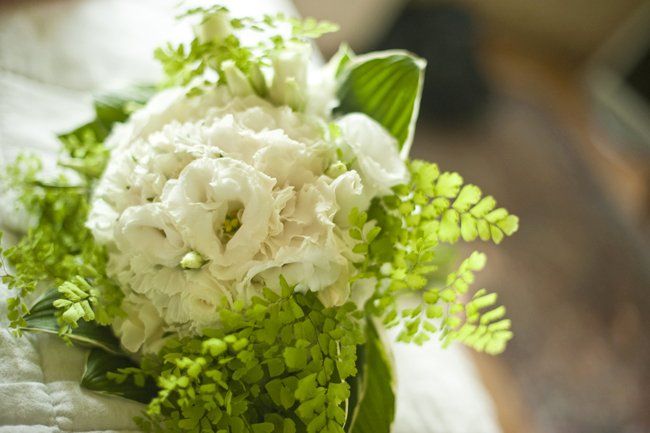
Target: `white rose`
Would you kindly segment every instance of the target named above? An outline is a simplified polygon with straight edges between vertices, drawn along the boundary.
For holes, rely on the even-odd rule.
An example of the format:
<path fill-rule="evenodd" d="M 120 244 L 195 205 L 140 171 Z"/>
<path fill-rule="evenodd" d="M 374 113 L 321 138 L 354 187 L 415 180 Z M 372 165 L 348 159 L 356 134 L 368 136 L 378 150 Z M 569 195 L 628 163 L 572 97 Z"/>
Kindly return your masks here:
<path fill-rule="evenodd" d="M 225 11 L 220 11 L 209 15 L 194 27 L 194 33 L 201 43 L 214 42 L 221 41 L 231 34 L 233 29 L 230 23 L 230 15 Z"/>
<path fill-rule="evenodd" d="M 185 242 L 172 220 L 170 215 L 160 203 L 148 203 L 143 205 L 130 207 L 123 212 L 117 222 L 114 235 L 117 248 L 121 253 L 129 257 L 132 261 L 141 259 L 152 266 L 157 265 L 173 268 L 178 265 L 182 257 L 187 250 Z"/>
<path fill-rule="evenodd" d="M 333 219 L 338 209 L 333 186 L 326 181 L 327 177 L 321 177 L 316 182 L 306 185 L 288 202 L 283 211 L 283 230 L 276 236 L 272 237 L 266 242 L 268 258 L 253 265 L 248 272 L 247 276 L 240 285 L 240 291 L 247 293 L 246 286 L 252 281 L 261 280 L 272 289 L 279 290 L 279 279 L 281 274 L 290 285 L 296 285 L 296 290 L 317 292 L 328 290 L 328 298 L 335 302 L 341 302 L 347 299 L 349 289 L 347 285 L 349 261 L 346 255 L 350 247 L 338 237 Z"/>
<path fill-rule="evenodd" d="M 337 54 L 331 58 L 329 62 L 324 67 L 313 69 L 309 71 L 309 78 L 308 97 L 305 112 L 325 118 L 330 118 L 333 109 L 339 105 L 339 101 L 336 94 L 338 82 L 336 74 L 344 51 L 339 50 Z"/>
<path fill-rule="evenodd" d="M 389 134 L 380 124 L 364 114 L 351 112 L 336 121 L 341 129 L 343 141 L 349 146 L 356 160 L 354 167 L 358 168 L 365 188 L 370 196 L 391 194 L 391 187 L 408 182 L 409 174 L 405 164 L 399 154 L 396 139 Z"/>
<path fill-rule="evenodd" d="M 275 209 L 274 180 L 244 162 L 225 157 L 217 159 L 200 159 L 191 163 L 184 169 L 179 178 L 168 183 L 162 197 L 162 202 L 179 227 L 185 239 L 200 253 L 211 260 L 211 266 L 215 267 L 223 278 L 234 273 L 236 269 L 251 261 L 268 235 L 270 223 Z"/>
<path fill-rule="evenodd" d="M 199 270 L 189 270 L 184 272 L 185 282 L 183 290 L 171 297 L 164 313 L 165 322 L 171 324 L 183 324 L 190 323 L 191 328 L 199 332 L 202 327 L 215 326 L 219 321 L 219 315 L 218 311 L 224 304 L 229 306 L 232 302 L 232 296 L 223 285 L 205 269 Z"/>
<path fill-rule="evenodd" d="M 183 258 L 191 249 L 182 237 L 169 215 L 160 203 L 148 203 L 144 205 L 128 208 L 120 217 L 115 227 L 114 242 L 106 272 L 118 281 L 125 292 L 134 292 L 145 295 L 153 302 L 159 312 L 163 311 L 162 304 L 166 303 L 171 296 L 183 290 L 185 285 L 184 269 L 179 265 Z"/>
<path fill-rule="evenodd" d="M 112 241 L 114 234 L 114 226 L 119 217 L 119 213 L 103 199 L 97 199 L 90 210 L 86 225 L 92 231 L 96 241 L 102 244 L 108 243 Z"/>
<path fill-rule="evenodd" d="M 116 125 L 106 141 L 106 147 L 113 149 L 122 149 L 131 147 L 138 139 L 145 139 L 151 134 L 174 122 L 178 124 L 199 120 L 205 117 L 207 110 L 211 107 L 224 107 L 234 100 L 227 86 L 218 86 L 206 92 L 199 97 L 191 98 L 186 97 L 187 88 L 171 88 L 155 94 L 144 107 L 131 115 L 128 122 Z"/>
<path fill-rule="evenodd" d="M 349 282 L 351 265 L 349 265 L 345 268 L 341 268 L 339 274 L 339 278 L 332 284 L 322 290 L 323 291 L 318 292 L 318 297 L 322 304 L 326 307 L 339 306 L 345 304 L 350 299 L 351 289 Z"/>
<path fill-rule="evenodd" d="M 242 82 L 236 90 L 221 86 L 196 97 L 186 98 L 184 89 L 174 89 L 160 93 L 108 138 L 112 153 L 107 169 L 95 191 L 87 224 L 99 241 L 106 244 L 109 254 L 107 273 L 118 282 L 127 296 L 146 299 L 168 331 L 195 333 L 207 326 L 218 324 L 218 309 L 239 299 L 248 300 L 266 286 L 277 288 L 281 274 L 301 290 L 317 291 L 324 304 L 333 305 L 345 302 L 350 296 L 349 278 L 355 270 L 350 264 L 359 258 L 351 250 L 353 244 L 344 229 L 349 211 L 354 207 L 365 210 L 370 200 L 367 170 L 346 171 L 342 164 L 331 170 L 337 148 L 324 133 L 326 123 L 322 117 L 296 112 L 286 105 L 277 106 L 254 95 L 234 97 L 232 93 L 246 94 L 250 89 Z M 305 84 L 303 53 L 299 50 L 276 60 L 276 97 L 297 101 Z M 135 336 L 139 317 L 131 308 L 123 335 L 129 335 L 129 347 L 136 347 L 141 338 Z M 238 72 L 231 67 L 230 72 L 237 80 Z"/>
<path fill-rule="evenodd" d="M 259 149 L 253 156 L 253 165 L 261 171 L 276 179 L 279 185 L 290 185 L 300 188 L 306 183 L 311 182 L 323 172 L 324 158 L 319 158 L 317 154 L 322 153 L 315 147 L 309 148 L 298 142 L 294 141 L 283 135 L 280 130 L 260 133 L 260 138 L 264 138 L 267 145 Z"/>
<path fill-rule="evenodd" d="M 341 227 L 348 227 L 349 223 L 348 218 L 353 208 L 357 208 L 360 211 L 365 211 L 368 207 L 370 203 L 370 197 L 363 194 L 363 186 L 362 181 L 359 175 L 355 170 L 346 172 L 334 179 L 331 185 L 334 190 L 336 197 L 336 201 L 339 208 L 334 219 L 335 223 Z"/>
<path fill-rule="evenodd" d="M 113 325 L 113 329 L 120 340 L 123 347 L 132 353 L 136 353 L 142 348 L 144 353 L 156 353 L 162 348 L 163 342 L 162 338 L 164 333 L 163 322 L 158 312 L 151 302 L 146 297 L 138 295 L 132 294 L 124 298 L 122 302 L 122 308 L 125 313 L 125 317 L 117 317 Z"/>
<path fill-rule="evenodd" d="M 307 241 L 296 248 L 287 247 L 279 250 L 274 260 L 265 263 L 261 266 L 267 267 L 254 275 L 262 278 L 268 287 L 279 290 L 279 278 L 281 274 L 290 285 L 295 285 L 297 291 L 302 292 L 312 291 L 318 292 L 336 283 L 342 274 L 347 271 L 348 261 L 335 249 L 324 248 L 320 245 L 315 245 Z"/>
<path fill-rule="evenodd" d="M 97 186 L 93 193 L 96 201 L 102 201 L 103 205 L 108 205 L 118 214 L 130 206 L 141 204 L 141 198 L 138 189 L 134 187 L 135 170 L 136 164 L 134 160 L 128 155 L 119 155 L 114 163 L 108 165 L 103 175 L 102 180 Z M 98 214 L 99 215 L 109 209 L 105 209 Z M 92 224 L 92 217 L 89 220 L 89 224 Z M 88 226 L 92 229 L 92 225 Z"/>
<path fill-rule="evenodd" d="M 311 48 L 309 44 L 305 43 L 292 43 L 283 49 L 276 52 L 272 59 L 274 75 L 270 89 L 270 97 L 277 104 L 290 106 L 295 110 L 300 111 L 305 107 L 307 100 L 308 70 L 311 56 Z"/>

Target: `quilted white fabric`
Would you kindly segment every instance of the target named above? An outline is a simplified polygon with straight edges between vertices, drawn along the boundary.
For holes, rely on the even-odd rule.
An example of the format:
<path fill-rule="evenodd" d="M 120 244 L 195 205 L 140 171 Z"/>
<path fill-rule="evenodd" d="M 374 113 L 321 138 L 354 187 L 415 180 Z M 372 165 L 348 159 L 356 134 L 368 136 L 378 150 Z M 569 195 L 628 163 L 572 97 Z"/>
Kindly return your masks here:
<path fill-rule="evenodd" d="M 176 36 L 182 37 L 185 30 L 174 25 L 172 7 L 178 0 L 56 0 L 40 1 L 17 0 L 0 3 L 0 163 L 12 160 L 19 151 L 31 150 L 54 157 L 57 146 L 55 133 L 70 129 L 91 117 L 91 92 L 135 82 L 152 82 L 158 73 L 150 53 L 160 42 Z M 0 433 L 109 432 L 136 432 L 132 419 L 143 408 L 139 404 L 120 398 L 100 395 L 81 389 L 78 383 L 83 371 L 85 351 L 64 344 L 52 335 L 30 335 L 16 339 L 6 328 L 0 327 Z M 398 375 L 398 407 L 394 433 L 498 433 L 499 429 L 490 402 L 469 359 L 461 348 L 453 348 L 443 351 L 433 344 L 421 348 L 397 344 L 394 349 Z M 292 9 L 287 0 L 240 0 L 231 4 L 236 11 L 255 12 Z M 24 216 L 16 212 L 10 196 L 0 197 L 0 225 L 19 229 L 25 222 Z M 0 287 L 0 316 L 4 316 L 6 291 Z"/>

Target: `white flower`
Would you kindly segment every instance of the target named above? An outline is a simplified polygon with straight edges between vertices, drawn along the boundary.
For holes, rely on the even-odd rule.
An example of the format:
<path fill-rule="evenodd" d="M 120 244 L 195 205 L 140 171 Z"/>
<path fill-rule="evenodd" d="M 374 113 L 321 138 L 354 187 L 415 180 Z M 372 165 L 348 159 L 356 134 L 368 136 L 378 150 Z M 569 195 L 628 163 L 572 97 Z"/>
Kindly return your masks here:
<path fill-rule="evenodd" d="M 220 281 L 215 278 L 207 269 L 184 271 L 184 289 L 170 298 L 164 313 L 165 322 L 169 324 L 179 324 L 190 323 L 199 331 L 201 327 L 214 326 L 219 322 L 218 309 L 224 305 L 232 302 L 230 294 Z"/>
<path fill-rule="evenodd" d="M 314 180 L 323 170 L 323 164 L 324 158 L 314 157 L 325 152 L 317 145 L 308 148 L 296 141 L 291 140 L 275 131 L 275 133 L 264 133 L 267 145 L 259 149 L 253 156 L 253 165 L 261 171 L 268 174 L 276 179 L 279 185 L 291 185 L 299 187 Z"/>
<path fill-rule="evenodd" d="M 356 208 L 360 211 L 365 211 L 368 207 L 370 203 L 370 197 L 363 194 L 363 185 L 359 175 L 356 171 L 352 170 L 339 176 L 333 181 L 331 185 L 335 193 L 336 199 L 339 209 L 336 214 L 334 221 L 338 226 L 345 227 L 349 226 L 348 218 L 353 208 Z"/>
<path fill-rule="evenodd" d="M 297 291 L 302 292 L 312 291 L 318 292 L 336 283 L 343 273 L 347 276 L 348 262 L 335 247 L 327 248 L 306 241 L 295 247 L 284 247 L 279 250 L 274 260 L 260 263 L 260 268 L 251 268 L 252 280 L 256 277 L 261 278 L 269 288 L 279 290 L 279 283 L 281 274 L 291 286 L 295 285 Z"/>
<path fill-rule="evenodd" d="M 362 278 L 358 279 L 351 285 L 350 292 L 350 300 L 356 304 L 358 308 L 362 309 L 367 301 L 368 301 L 373 294 L 378 281 L 373 277 L 371 278 Z"/>
<path fill-rule="evenodd" d="M 186 243 L 172 220 L 170 215 L 160 203 L 148 203 L 143 205 L 129 207 L 121 215 L 115 227 L 114 238 L 115 244 L 120 252 L 130 257 L 132 266 L 136 263 L 145 263 L 150 266 L 163 266 L 172 268 L 178 265 L 186 250 Z"/>
<path fill-rule="evenodd" d="M 230 91 L 234 96 L 243 97 L 254 94 L 253 86 L 252 85 L 244 73 L 236 66 L 235 62 L 231 60 L 227 60 L 222 63 L 222 69 L 226 77 L 227 84 Z"/>
<path fill-rule="evenodd" d="M 99 198 L 94 201 L 93 206 L 90 210 L 88 218 L 87 225 L 92 232 L 97 241 L 104 244 L 111 242 L 113 238 L 115 224 L 119 217 L 119 213 L 103 199 Z"/>
<path fill-rule="evenodd" d="M 189 122 L 195 122 L 205 117 L 209 107 L 224 107 L 233 102 L 233 97 L 226 86 L 218 86 L 198 97 L 192 98 L 186 96 L 187 88 L 172 88 L 158 93 L 153 96 L 146 106 L 132 114 L 128 122 L 116 125 L 106 141 L 106 147 L 113 149 L 126 149 L 131 147 L 140 139 L 146 139 L 150 134 L 162 130 L 166 125 L 173 124 L 179 125 Z M 118 151 L 117 155 L 123 154 Z"/>
<path fill-rule="evenodd" d="M 183 234 L 183 238 L 189 243 L 204 257 L 210 260 L 222 276 L 234 275 L 237 269 L 251 261 L 268 235 L 270 222 L 274 212 L 278 212 L 274 203 L 275 198 L 274 191 L 275 180 L 243 162 L 224 157 L 217 159 L 202 158 L 190 163 L 183 171 L 178 179 L 168 182 L 161 199 Z"/>
<path fill-rule="evenodd" d="M 217 42 L 221 41 L 231 34 L 233 29 L 230 23 L 230 15 L 226 11 L 221 11 L 209 15 L 198 24 L 194 28 L 194 33 L 202 44 L 209 42 Z"/>
<path fill-rule="evenodd" d="M 162 338 L 164 333 L 163 322 L 158 312 L 151 302 L 146 297 L 132 294 L 124 298 L 122 304 L 122 308 L 125 313 L 124 317 L 117 317 L 113 325 L 116 335 L 119 337 L 124 348 L 133 353 L 138 352 L 142 347 L 144 353 L 156 353 L 162 346 L 163 342 Z"/>
<path fill-rule="evenodd" d="M 309 44 L 305 43 L 292 43 L 283 49 L 276 52 L 272 59 L 274 76 L 270 90 L 270 97 L 276 104 L 289 106 L 296 110 L 301 110 L 306 106 L 307 98 L 308 72 L 311 53 L 311 48 Z"/>
<path fill-rule="evenodd" d="M 338 235 L 333 219 L 338 209 L 335 190 L 332 184 L 327 181 L 325 177 L 321 177 L 316 182 L 306 185 L 288 202 L 283 211 L 283 230 L 266 242 L 269 257 L 251 266 L 246 277 L 240 285 L 240 292 L 247 293 L 247 286 L 251 281 L 261 280 L 270 288 L 279 290 L 279 282 L 281 274 L 290 285 L 295 285 L 298 291 L 312 291 L 317 292 L 328 290 L 328 299 L 336 303 L 344 302 L 349 292 L 348 282 L 350 261 L 344 254 L 350 249 Z"/>
<path fill-rule="evenodd" d="M 339 105 L 339 100 L 336 94 L 338 81 L 336 74 L 340 64 L 344 51 L 339 50 L 337 54 L 331 58 L 329 62 L 323 67 L 309 70 L 309 81 L 307 101 L 305 109 L 307 113 L 329 118 L 333 109 Z"/>
<path fill-rule="evenodd" d="M 406 177 L 404 165 L 399 159 L 393 139 L 378 125 L 363 115 L 348 115 L 339 121 L 345 142 L 355 154 L 356 164 L 352 171 L 336 158 L 337 144 L 327 133 L 326 117 L 296 112 L 290 107 L 304 104 L 308 48 L 299 45 L 278 55 L 274 62 L 275 76 L 270 93 L 279 107 L 257 96 L 235 65 L 225 64 L 231 86 L 223 85 L 190 99 L 182 88 L 161 92 L 106 140 L 112 152 L 106 171 L 95 190 L 87 224 L 98 241 L 106 245 L 110 255 L 106 273 L 119 283 L 126 296 L 123 307 L 128 316 L 113 323 L 124 347 L 133 352 L 156 346 L 148 341 L 162 332 L 199 333 L 204 328 L 219 325 L 219 310 L 231 306 L 237 300 L 248 301 L 265 287 L 280 291 L 280 275 L 299 291 L 315 291 L 326 306 L 339 305 L 350 299 L 364 299 L 367 291 L 359 282 L 351 288 L 349 281 L 355 270 L 353 263 L 363 257 L 352 252 L 355 242 L 347 232 L 349 212 L 354 208 L 365 210 L 374 194 L 383 193 Z"/>
<path fill-rule="evenodd" d="M 391 187 L 408 182 L 409 175 L 404 162 L 399 155 L 396 139 L 389 134 L 384 128 L 371 118 L 361 113 L 348 114 L 337 120 L 337 124 L 340 126 L 343 140 L 350 148 L 356 160 L 354 167 L 358 168 L 365 189 L 364 193 L 370 196 L 381 195 L 387 195 L 391 193 Z"/>

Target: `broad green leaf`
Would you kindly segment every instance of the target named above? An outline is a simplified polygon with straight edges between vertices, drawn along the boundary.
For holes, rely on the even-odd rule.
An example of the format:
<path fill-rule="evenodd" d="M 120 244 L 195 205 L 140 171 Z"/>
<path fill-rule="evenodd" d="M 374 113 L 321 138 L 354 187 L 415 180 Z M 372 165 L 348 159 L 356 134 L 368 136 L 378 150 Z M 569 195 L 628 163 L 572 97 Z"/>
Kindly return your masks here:
<path fill-rule="evenodd" d="M 95 96 L 94 101 L 94 105 L 96 116 L 109 130 L 115 122 L 125 122 L 137 104 L 144 104 L 152 97 L 156 90 L 155 86 L 141 85 L 138 86 L 132 86 L 122 89 L 116 91 L 100 93 Z"/>
<path fill-rule="evenodd" d="M 81 382 L 81 386 L 87 389 L 97 392 L 120 396 L 129 399 L 144 403 L 148 403 L 154 398 L 157 393 L 157 388 L 151 379 L 142 375 L 138 379 L 142 383 L 136 384 L 134 375 L 124 376 L 119 383 L 115 378 L 109 378 L 107 373 L 118 373 L 118 369 L 138 368 L 137 364 L 125 355 L 118 355 L 106 352 L 100 349 L 91 349 L 88 354 L 84 372 Z"/>
<path fill-rule="evenodd" d="M 56 289 L 46 292 L 30 310 L 29 314 L 25 317 L 26 325 L 21 330 L 32 332 L 43 332 L 53 334 L 59 334 L 59 326 L 56 315 L 57 309 L 53 306 L 53 302 L 61 296 Z M 80 321 L 78 327 L 73 329 L 69 337 L 74 343 L 84 347 L 96 347 L 115 354 L 122 353 L 119 346 L 119 342 L 109 327 L 105 326 L 101 326 L 93 322 Z"/>
<path fill-rule="evenodd" d="M 424 76 L 425 60 L 405 51 L 391 50 L 353 57 L 344 63 L 344 69 L 340 74 L 337 95 L 340 101 L 337 111 L 342 113 L 361 112 L 373 118 L 397 139 L 402 157 L 408 156 L 412 141 L 419 109 Z"/>
<path fill-rule="evenodd" d="M 72 137 L 76 138 L 83 141 L 85 133 L 92 132 L 97 140 L 102 141 L 107 137 L 115 123 L 126 121 L 133 110 L 137 105 L 141 105 L 147 102 L 156 91 L 155 87 L 146 85 L 133 86 L 117 91 L 100 93 L 94 96 L 94 101 L 95 119 L 69 132 L 59 135 L 59 138 L 64 142 Z"/>
<path fill-rule="evenodd" d="M 367 341 L 358 352 L 359 373 L 356 379 L 356 383 L 352 383 L 349 405 L 352 411 L 346 425 L 346 432 L 353 433 L 389 433 L 394 419 L 395 411 L 395 390 L 394 375 L 391 358 L 385 347 L 374 323 L 369 319 L 367 329 Z"/>

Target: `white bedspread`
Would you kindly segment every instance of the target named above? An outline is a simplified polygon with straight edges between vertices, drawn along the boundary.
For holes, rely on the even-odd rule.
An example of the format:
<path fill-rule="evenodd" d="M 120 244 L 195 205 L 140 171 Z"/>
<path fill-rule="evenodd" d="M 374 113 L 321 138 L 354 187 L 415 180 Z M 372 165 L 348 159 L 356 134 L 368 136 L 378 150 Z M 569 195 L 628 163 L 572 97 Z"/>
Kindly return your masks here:
<path fill-rule="evenodd" d="M 177 0 L 58 0 L 38 1 L 16 0 L 0 3 L 0 163 L 12 160 L 18 152 L 28 150 L 54 155 L 57 147 L 55 133 L 67 130 L 88 119 L 91 114 L 91 92 L 135 82 L 152 82 L 158 73 L 150 53 L 159 43 L 187 31 L 174 25 L 172 7 Z M 85 351 L 67 346 L 54 336 L 30 335 L 17 339 L 3 326 L 0 330 L 0 433 L 28 432 L 136 432 L 132 419 L 144 406 L 121 398 L 104 396 L 81 389 L 78 383 L 82 374 Z M 499 433 L 491 404 L 468 357 L 460 347 L 442 351 L 433 343 L 421 348 L 403 345 L 394 346 L 399 388 L 397 418 L 394 429 L 396 433 Z M 286 0 L 239 0 L 233 9 L 257 13 L 264 10 L 292 10 Z M 0 197 L 0 225 L 16 227 L 25 221 L 14 212 L 10 197 Z M 4 315 L 6 291 L 0 287 L 0 316 Z"/>

